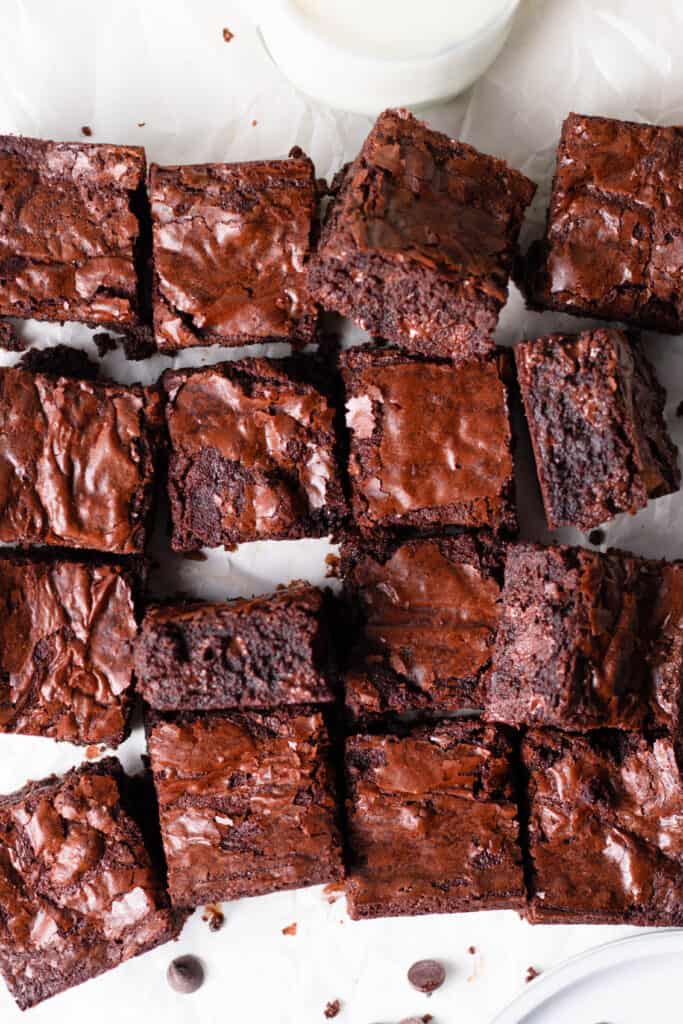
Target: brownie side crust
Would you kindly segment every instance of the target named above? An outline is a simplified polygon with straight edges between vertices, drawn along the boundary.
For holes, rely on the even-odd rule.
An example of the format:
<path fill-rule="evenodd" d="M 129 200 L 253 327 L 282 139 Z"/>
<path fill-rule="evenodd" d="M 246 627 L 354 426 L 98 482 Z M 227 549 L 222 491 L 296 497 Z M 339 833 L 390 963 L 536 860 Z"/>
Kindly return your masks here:
<path fill-rule="evenodd" d="M 361 735 L 348 737 L 346 750 L 348 857 L 346 886 L 349 912 L 353 919 L 498 908 L 522 908 L 525 898 L 512 775 L 512 745 L 505 729 L 453 720 L 417 727 L 402 735 Z"/>
<path fill-rule="evenodd" d="M 282 705 L 330 702 L 335 698 L 330 679 L 331 660 L 324 594 L 312 586 L 294 585 L 268 596 L 221 603 L 191 603 L 151 606 L 146 612 L 135 654 L 136 688 L 148 705 L 163 711 L 239 708 L 276 708 Z"/>
<path fill-rule="evenodd" d="M 27 1008 L 110 969 L 177 936 L 181 920 L 171 911 L 166 893 L 131 810 L 126 805 L 128 784 L 116 759 L 107 759 L 71 771 L 61 778 L 53 776 L 0 799 L 0 970 L 20 1009 Z"/>
<path fill-rule="evenodd" d="M 681 485 L 677 451 L 671 441 L 663 417 L 665 393 L 639 343 L 618 330 L 607 328 L 572 336 L 554 335 L 515 346 L 514 355 L 548 524 L 551 530 L 567 524 L 586 531 L 622 512 L 636 513 L 650 499 L 674 492 Z"/>
<path fill-rule="evenodd" d="M 140 284 L 136 265 L 140 224 L 137 211 L 143 201 L 146 163 L 144 149 L 137 147 L 79 143 L 62 143 L 12 136 L 0 136 L 0 314 L 54 321 L 80 320 L 95 326 L 103 324 L 124 327 L 137 325 L 140 318 Z"/>
<path fill-rule="evenodd" d="M 316 257 L 311 261 L 310 280 L 313 296 L 323 307 L 345 314 L 371 333 L 391 341 L 409 351 L 463 361 L 492 353 L 491 335 L 507 295 L 508 277 L 525 208 L 532 199 L 536 185 L 501 161 L 484 155 L 469 146 L 430 129 L 403 110 L 389 110 L 380 115 L 355 161 L 342 173 L 324 223 Z"/>

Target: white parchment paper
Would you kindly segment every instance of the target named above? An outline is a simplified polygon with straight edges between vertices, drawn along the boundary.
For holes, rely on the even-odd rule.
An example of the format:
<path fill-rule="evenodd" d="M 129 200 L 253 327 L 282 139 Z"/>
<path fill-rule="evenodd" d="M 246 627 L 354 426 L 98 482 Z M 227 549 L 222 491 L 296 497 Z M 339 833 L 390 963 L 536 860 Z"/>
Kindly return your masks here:
<path fill-rule="evenodd" d="M 32 1011 L 28 1019 L 37 1022 L 180 1024 L 305 1024 L 322 1020 L 325 1003 L 339 997 L 343 1024 L 398 1021 L 410 1015 L 434 1014 L 436 1024 L 483 1024 L 523 987 L 527 967 L 548 968 L 570 954 L 632 931 L 627 928 L 550 926 L 531 928 L 510 911 L 353 923 L 345 915 L 343 898 L 330 905 L 320 887 L 227 904 L 224 930 L 212 934 L 197 911 L 176 946 L 165 946 Z M 246 0 L 2 0 L 0 7 L 0 130 L 63 140 L 77 139 L 84 124 L 92 128 L 92 141 L 144 144 L 150 160 L 175 163 L 283 156 L 295 142 L 311 154 L 319 174 L 328 176 L 355 154 L 370 125 L 369 119 L 323 109 L 294 91 L 261 49 L 252 18 L 257 5 Z M 672 0 L 525 0 L 508 46 L 484 78 L 458 100 L 423 113 L 434 126 L 508 160 L 541 184 L 529 221 L 542 222 L 561 120 L 569 110 L 664 123 L 683 123 L 683 5 Z M 262 592 L 298 576 L 323 583 L 329 546 L 325 541 L 246 544 L 234 553 L 212 552 L 204 563 L 165 555 L 154 585 L 212 598 Z M 607 541 L 646 555 L 683 557 L 682 493 L 653 503 L 636 517 L 620 517 L 607 529 Z M 81 761 L 82 750 L 47 740 L 0 737 L 0 793 Z M 683 339 L 650 335 L 649 352 L 669 393 L 667 414 L 675 441 L 683 443 L 683 422 L 674 413 L 683 396 Z M 153 381 L 165 367 L 235 358 L 239 350 L 206 349 L 182 357 L 127 364 L 118 350 L 103 358 L 104 371 L 120 381 Z M 567 316 L 528 314 L 513 288 L 497 337 L 504 344 L 564 327 L 576 331 L 583 323 Z M 546 539 L 528 447 L 522 440 L 517 452 L 520 505 L 524 536 Z M 179 997 L 168 988 L 163 975 L 171 956 L 193 951 L 205 961 L 208 982 L 196 995 Z M 436 956 L 448 965 L 448 982 L 429 999 L 411 990 L 404 976 L 411 961 Z M 64 341 L 97 354 L 87 328 L 28 323 L 23 333 L 39 347 Z M 138 729 L 118 754 L 129 769 L 138 768 L 143 739 Z M 643 1016 L 668 1019 L 653 990 L 643 994 Z M 0 986 L 0 1021 L 14 1022 L 23 1017 Z M 562 530 L 562 539 L 587 543 L 586 537 Z M 299 925 L 295 937 L 281 934 L 292 921 Z M 221 38 L 224 25 L 235 34 L 229 45 Z M 1 352 L 1 363 L 16 358 Z"/>

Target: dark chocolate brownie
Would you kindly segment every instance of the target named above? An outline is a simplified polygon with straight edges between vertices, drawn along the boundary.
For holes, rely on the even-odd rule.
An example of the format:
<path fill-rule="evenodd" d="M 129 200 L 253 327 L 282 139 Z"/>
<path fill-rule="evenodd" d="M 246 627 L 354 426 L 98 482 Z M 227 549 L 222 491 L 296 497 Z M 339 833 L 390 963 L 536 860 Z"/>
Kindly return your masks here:
<path fill-rule="evenodd" d="M 126 780 L 116 759 L 108 759 L 33 783 L 18 792 L 0 797 L 0 970 L 20 1009 L 25 1009 L 108 970 L 177 936 L 181 919 L 171 911 L 166 891 L 135 819 L 138 812 L 131 802 L 131 780 Z"/>
<path fill-rule="evenodd" d="M 327 731 L 321 714 L 303 707 L 295 711 L 266 713 L 240 712 L 183 713 L 167 720 L 152 716 L 148 724 L 149 753 L 157 792 L 170 891 L 174 906 L 187 907 L 337 880 L 341 874 L 341 857 Z"/>
<path fill-rule="evenodd" d="M 159 412 L 155 393 L 142 388 L 47 376 L 15 368 L 1 368 L 0 373 L 0 541 L 23 545 L 44 544 L 86 548 L 120 554 L 139 553 L 144 547 L 147 520 L 152 497 L 154 430 Z"/>
<path fill-rule="evenodd" d="M 275 708 L 285 704 L 331 702 L 335 696 L 329 680 L 330 656 L 324 594 L 319 589 L 303 584 L 296 584 L 267 596 L 221 603 L 189 603 L 152 606 L 147 610 L 136 649 L 135 665 L 137 689 L 148 704 L 159 710 L 208 710 L 244 707 Z"/>
<path fill-rule="evenodd" d="M 480 153 L 468 145 L 431 130 L 404 110 L 389 110 L 381 114 L 356 159 L 340 177 L 334 199 L 328 211 L 316 257 L 311 262 L 310 279 L 312 294 L 324 307 L 342 313 L 373 334 L 389 340 L 410 351 L 464 361 L 493 351 L 491 336 L 507 296 L 508 277 L 525 208 L 533 197 L 536 185 L 502 161 Z"/>
<path fill-rule="evenodd" d="M 486 702 L 486 717 L 511 724 L 554 726 L 579 732 L 603 727 L 639 730 L 648 722 L 677 733 L 683 677 L 683 564 L 643 560 L 619 551 L 600 552 L 563 546 L 545 547 L 527 543 L 508 547 L 503 594 L 503 602 Z"/>
<path fill-rule="evenodd" d="M 125 327 L 139 323 L 142 303 L 142 287 L 137 269 L 140 232 L 140 215 L 145 205 L 145 153 L 138 147 L 77 143 L 62 143 L 10 136 L 0 136 L 0 314 L 54 321 L 71 320 Z"/>
<path fill-rule="evenodd" d="M 522 908 L 525 896 L 512 777 L 512 746 L 506 730 L 473 722 L 451 721 L 416 727 L 404 735 L 360 735 L 347 738 L 346 759 L 349 862 L 346 885 L 349 909 L 352 919 L 498 908 Z"/>
<path fill-rule="evenodd" d="M 153 239 L 155 336 L 158 348 L 166 353 L 193 346 L 213 344 L 242 344 L 276 339 L 305 344 L 313 337 L 318 312 L 307 291 L 306 274 L 316 213 L 316 190 L 313 164 L 302 152 L 294 152 L 287 160 L 149 168 Z"/>
<path fill-rule="evenodd" d="M 683 859 L 683 784 L 671 740 L 660 738 L 650 741 L 632 734 L 606 731 L 573 737 L 553 730 L 531 730 L 523 740 L 522 753 L 528 779 L 530 857 L 532 866 L 529 918 L 533 923 L 613 923 L 655 926 L 681 926 L 683 922 L 683 893 L 680 882 Z"/>
<path fill-rule="evenodd" d="M 619 321 L 676 333 L 683 331 L 683 206 L 679 182 L 683 169 L 683 128 L 641 124 L 571 113 L 563 124 L 545 238 L 530 248 L 523 285 L 533 306 Z"/>
<path fill-rule="evenodd" d="M 354 718 L 371 717 L 389 712 L 404 713 L 421 709 L 436 714 L 482 707 L 500 609 L 502 574 L 502 553 L 479 534 L 378 543 L 348 542 L 342 547 L 342 565 L 348 599 L 359 611 L 358 637 L 344 681 L 346 707 Z"/>
<path fill-rule="evenodd" d="M 167 371 L 161 380 L 166 397 L 165 413 L 170 445 L 168 485 L 173 527 L 172 546 L 177 551 L 266 539 L 292 539 L 323 536 L 333 530 L 344 513 L 344 499 L 337 473 L 334 411 L 325 396 L 298 374 L 302 364 L 295 360 L 246 359 L 194 370 Z"/>
<path fill-rule="evenodd" d="M 0 732 L 44 736 L 79 744 L 104 744 L 115 748 L 127 735 L 132 692 L 133 646 L 137 632 L 133 572 L 120 566 L 55 559 L 29 558 L 0 550 Z"/>
<path fill-rule="evenodd" d="M 447 362 L 425 360 L 390 349 L 363 346 L 343 353 L 339 358 L 346 391 L 347 426 L 350 432 L 349 472 L 352 486 L 354 518 L 363 531 L 382 526 L 428 527 L 454 525 L 516 529 L 513 493 L 513 464 L 506 389 L 501 370 L 504 357 L 455 366 Z"/>
<path fill-rule="evenodd" d="M 633 513 L 646 506 L 648 499 L 671 493 L 681 485 L 677 451 L 671 441 L 663 417 L 665 393 L 639 343 L 617 329 L 605 328 L 582 333 L 578 337 L 555 335 L 517 345 L 514 350 L 519 383 L 532 442 L 547 521 L 550 529 L 570 525 L 587 532 L 620 512 Z"/>

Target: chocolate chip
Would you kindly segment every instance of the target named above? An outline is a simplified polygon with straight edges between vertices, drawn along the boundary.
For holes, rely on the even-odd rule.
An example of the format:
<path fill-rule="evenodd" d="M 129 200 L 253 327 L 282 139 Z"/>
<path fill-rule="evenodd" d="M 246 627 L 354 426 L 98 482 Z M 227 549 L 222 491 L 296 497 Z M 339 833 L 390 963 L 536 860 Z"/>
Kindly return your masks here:
<path fill-rule="evenodd" d="M 472 945 L 468 947 L 468 953 L 473 956 L 476 955 L 477 951 L 476 947 Z"/>
<path fill-rule="evenodd" d="M 604 543 L 605 537 L 606 536 L 604 531 L 600 529 L 595 529 L 590 532 L 588 538 L 589 542 L 595 546 L 599 546 Z"/>
<path fill-rule="evenodd" d="M 408 970 L 408 979 L 411 985 L 420 992 L 430 994 L 441 986 L 445 979 L 445 970 L 442 964 L 435 960 L 426 959 L 414 963 Z"/>
<path fill-rule="evenodd" d="M 204 970 L 200 961 L 192 955 L 186 955 L 174 959 L 169 966 L 167 972 L 167 979 L 171 987 L 178 993 L 189 994 L 198 990 L 204 982 Z"/>
<path fill-rule="evenodd" d="M 93 133 L 91 127 L 84 125 L 81 129 L 82 134 L 86 137 L 91 137 Z"/>

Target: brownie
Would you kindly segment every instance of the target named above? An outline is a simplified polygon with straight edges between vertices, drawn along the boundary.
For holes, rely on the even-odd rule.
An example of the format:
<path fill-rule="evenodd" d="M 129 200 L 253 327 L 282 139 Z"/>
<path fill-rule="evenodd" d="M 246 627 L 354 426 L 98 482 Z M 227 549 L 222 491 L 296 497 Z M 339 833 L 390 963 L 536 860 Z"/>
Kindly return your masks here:
<path fill-rule="evenodd" d="M 360 735 L 347 738 L 346 757 L 349 862 L 346 883 L 349 912 L 353 919 L 499 908 L 522 908 L 525 896 L 512 777 L 512 745 L 505 730 L 472 722 L 449 720 L 429 726 L 417 726 L 404 735 Z"/>
<path fill-rule="evenodd" d="M 504 357 L 460 365 L 404 354 L 395 348 L 381 349 L 364 346 L 343 352 L 339 359 L 346 392 L 346 420 L 350 435 L 349 470 L 354 518 L 361 531 L 382 527 L 429 527 L 451 525 L 516 529 L 516 514 L 513 495 L 513 464 L 506 388 L 502 373 Z"/>
<path fill-rule="evenodd" d="M 680 926 L 683 922 L 683 893 L 680 882 L 683 859 L 683 785 L 672 742 L 662 737 L 652 740 L 624 732 L 604 731 L 583 736 L 569 735 L 552 730 L 531 730 L 522 743 L 522 755 L 528 778 L 529 840 L 532 869 L 528 918 L 535 923 L 613 923 L 653 926 Z"/>
<path fill-rule="evenodd" d="M 344 512 L 344 500 L 337 472 L 334 411 L 326 397 L 299 373 L 300 363 L 295 360 L 246 359 L 193 370 L 166 371 L 161 382 L 166 399 L 165 412 L 170 448 L 168 486 L 172 520 L 172 545 L 175 550 L 191 550 L 263 539 L 293 539 L 324 536 L 332 531 Z"/>
<path fill-rule="evenodd" d="M 111 758 L 27 785 L 16 793 L 0 797 L 0 970 L 20 1009 L 25 1009 L 98 975 L 177 936 L 181 919 L 171 911 L 166 891 L 134 816 L 138 813 L 132 798 L 131 780 L 125 778 L 117 761 Z"/>
<path fill-rule="evenodd" d="M 472 147 L 434 131 L 404 110 L 389 110 L 380 115 L 356 160 L 339 175 L 309 277 L 313 296 L 324 307 L 344 314 L 373 334 L 389 340 L 410 351 L 462 361 L 488 354 L 494 349 L 491 335 L 507 297 L 508 279 L 524 212 L 534 193 L 536 185 L 502 161 L 479 153 Z"/>
<path fill-rule="evenodd" d="M 683 291 L 680 284 L 683 267 L 683 201 L 679 183 L 683 168 L 683 128 L 634 123 L 571 113 L 563 124 L 545 237 L 533 245 L 528 254 L 524 286 L 532 306 L 620 321 L 678 334 L 683 330 Z"/>
<path fill-rule="evenodd" d="M 149 181 L 153 232 L 153 294 L 155 337 L 159 350 L 166 352 L 208 344 L 236 345 L 273 340 L 304 344 L 313 338 L 318 312 L 308 293 L 306 274 L 316 215 L 317 198 L 313 164 L 301 151 L 293 150 L 289 159 L 248 163 L 161 167 L 152 164 Z"/>
<path fill-rule="evenodd" d="M 143 300 L 139 273 L 141 224 L 145 203 L 145 156 L 143 148 L 85 143 L 64 143 L 0 135 L 0 315 L 55 321 L 83 321 L 92 325 L 131 326 L 139 324 Z"/>
<path fill-rule="evenodd" d="M 132 691 L 133 649 L 137 628 L 134 601 L 135 582 L 132 571 L 120 566 L 58 559 L 30 558 L 0 550 L 0 732 L 43 736 L 78 744 L 105 744 L 113 748 L 122 742 L 128 732 Z"/>
<path fill-rule="evenodd" d="M 554 335 L 518 345 L 514 350 L 520 388 L 529 427 L 548 527 L 573 526 L 586 532 L 622 512 L 633 513 L 646 506 L 648 499 L 671 493 L 681 486 L 677 451 L 671 441 L 663 417 L 665 393 L 639 343 L 617 329 L 605 328 L 574 336 Z"/>
<path fill-rule="evenodd" d="M 175 906 L 192 907 L 200 904 L 255 895 L 337 880 L 341 873 L 341 857 L 327 731 L 321 714 L 307 708 L 267 713 L 239 712 L 182 713 L 167 719 L 152 716 L 148 724 L 148 746 L 157 793 L 171 899 Z"/>
<path fill-rule="evenodd" d="M 619 551 L 598 552 L 586 549 L 523 543 L 508 548 L 502 597 L 503 607 L 497 635 L 485 707 L 487 718 L 517 725 L 543 725 L 581 732 L 602 727 L 638 730 L 651 723 L 677 734 L 683 676 L 683 564 L 641 559 Z"/>
<path fill-rule="evenodd" d="M 328 702 L 335 699 L 329 676 L 330 652 L 324 595 L 319 589 L 303 584 L 294 584 L 271 595 L 222 603 L 191 602 L 151 606 L 146 613 L 135 652 L 136 687 L 148 705 L 161 710 L 205 710 L 239 708 L 276 708 L 283 705 Z"/>
<path fill-rule="evenodd" d="M 402 541 L 348 543 L 341 549 L 347 596 L 359 612 L 358 637 L 351 658 L 351 667 L 345 675 L 345 704 L 352 717 L 358 719 L 391 713 L 401 714 L 421 710 L 436 714 L 482 708 L 499 615 L 502 577 L 502 553 L 482 536 L 464 535 L 457 537 L 438 536 Z"/>
<path fill-rule="evenodd" d="M 0 368 L 0 541 L 22 545 L 42 544 L 86 548 L 120 554 L 138 553 L 144 548 L 147 519 L 152 497 L 154 432 L 158 403 L 153 392 L 142 388 L 33 374 L 18 368 Z"/>

